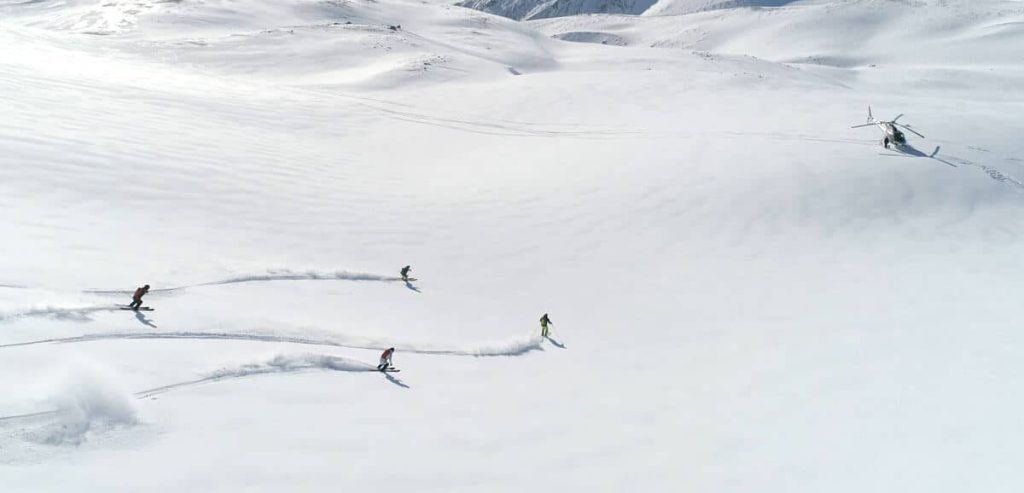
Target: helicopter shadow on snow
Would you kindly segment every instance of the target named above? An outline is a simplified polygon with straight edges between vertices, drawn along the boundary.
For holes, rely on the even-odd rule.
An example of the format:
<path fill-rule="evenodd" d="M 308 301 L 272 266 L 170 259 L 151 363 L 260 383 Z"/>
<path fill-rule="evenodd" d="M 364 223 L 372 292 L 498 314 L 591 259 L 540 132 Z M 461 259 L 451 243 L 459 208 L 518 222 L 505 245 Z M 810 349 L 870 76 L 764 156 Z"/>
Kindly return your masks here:
<path fill-rule="evenodd" d="M 952 167 L 957 168 L 957 165 L 937 156 L 941 149 L 941 146 L 936 146 L 932 153 L 928 154 L 920 150 L 909 144 L 902 144 L 897 147 L 888 149 L 894 153 L 882 153 L 883 156 L 895 157 L 924 158 L 931 159 Z"/>

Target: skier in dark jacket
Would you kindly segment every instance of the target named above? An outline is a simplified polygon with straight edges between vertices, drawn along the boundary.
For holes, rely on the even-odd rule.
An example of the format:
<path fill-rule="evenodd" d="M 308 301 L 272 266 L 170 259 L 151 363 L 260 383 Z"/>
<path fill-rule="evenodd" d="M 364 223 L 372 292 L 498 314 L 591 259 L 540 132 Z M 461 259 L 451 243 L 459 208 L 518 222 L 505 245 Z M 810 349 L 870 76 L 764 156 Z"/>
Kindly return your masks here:
<path fill-rule="evenodd" d="M 400 271 L 402 279 L 405 282 L 409 282 L 409 273 L 411 270 L 411 266 L 406 265 Z"/>
<path fill-rule="evenodd" d="M 150 290 L 150 286 L 147 284 L 143 286 L 136 289 L 133 295 L 132 301 L 129 305 L 130 309 L 137 310 L 142 306 L 142 297 Z"/>
<path fill-rule="evenodd" d="M 553 324 L 546 312 L 540 319 L 542 330 L 542 337 L 549 337 L 549 324 Z"/>

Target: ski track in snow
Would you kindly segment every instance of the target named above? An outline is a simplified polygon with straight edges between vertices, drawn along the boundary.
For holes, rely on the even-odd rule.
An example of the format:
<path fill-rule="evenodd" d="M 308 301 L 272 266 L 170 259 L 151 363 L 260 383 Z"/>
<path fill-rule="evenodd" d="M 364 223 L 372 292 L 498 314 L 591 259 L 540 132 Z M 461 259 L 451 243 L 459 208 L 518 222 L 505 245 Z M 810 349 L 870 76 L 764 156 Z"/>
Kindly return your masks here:
<path fill-rule="evenodd" d="M 402 281 L 401 277 L 375 274 L 343 271 L 329 272 L 310 271 L 306 272 L 295 272 L 287 270 L 280 270 L 261 274 L 241 275 L 218 280 L 179 286 L 151 289 L 148 296 L 161 293 L 170 293 L 198 287 L 238 284 L 254 282 L 320 280 L 364 281 L 377 282 L 395 282 Z M 0 322 L 21 317 L 48 316 L 63 320 L 87 321 L 90 314 L 106 311 L 115 311 L 121 309 L 121 305 L 98 304 L 71 307 L 51 306 L 34 307 L 24 311 L 0 312 Z M 106 296 L 130 296 L 135 288 L 126 290 L 108 289 L 90 289 L 82 290 L 83 293 Z M 15 289 L 33 289 L 29 286 L 4 284 L 0 287 Z"/>
<path fill-rule="evenodd" d="M 254 282 L 283 281 L 312 280 L 336 280 L 359 281 L 386 282 L 402 281 L 401 277 L 374 274 L 343 271 L 329 272 L 318 272 L 314 271 L 302 272 L 295 272 L 287 270 L 271 271 L 265 274 L 242 275 L 219 280 L 187 285 L 162 288 L 151 289 L 149 293 L 172 292 L 198 287 L 236 284 Z M 93 294 L 116 295 L 132 294 L 135 290 L 87 289 L 82 292 Z"/>
<path fill-rule="evenodd" d="M 344 271 L 326 272 L 311 271 L 303 272 L 298 272 L 287 270 L 274 270 L 264 274 L 253 274 L 230 277 L 224 279 L 170 287 L 151 289 L 149 294 L 184 290 L 189 288 L 257 282 L 309 280 L 337 280 L 383 282 L 389 282 L 402 281 L 401 277 L 375 274 Z M 132 294 L 135 288 L 130 289 L 83 289 L 83 293 L 107 295 L 117 295 Z M 32 289 L 32 286 L 17 284 L 0 284 L 0 287 L 14 289 Z"/>
<path fill-rule="evenodd" d="M 273 373 L 288 373 L 314 369 L 353 372 L 378 372 L 375 365 L 361 361 L 330 355 L 307 353 L 295 355 L 277 355 L 269 360 L 256 363 L 243 364 L 236 367 L 219 369 L 204 377 L 198 379 L 161 386 L 134 393 L 137 398 L 144 399 L 187 387 L 226 380 Z"/>
<path fill-rule="evenodd" d="M 380 339 L 344 335 L 319 338 L 253 333 L 203 332 L 112 332 L 91 334 L 62 338 L 53 338 L 4 344 L 0 344 L 0 349 L 54 343 L 69 344 L 103 340 L 160 339 L 229 340 L 290 343 L 317 346 L 323 346 L 378 350 L 393 347 L 398 351 L 421 354 L 471 356 L 511 356 L 520 355 L 533 350 L 540 349 L 542 340 L 540 336 L 530 335 L 505 341 L 460 347 L 415 343 L 405 343 Z"/>
<path fill-rule="evenodd" d="M 133 394 L 136 399 L 146 399 L 173 391 L 204 384 L 267 374 L 284 373 L 293 373 L 315 369 L 350 372 L 378 372 L 375 365 L 361 361 L 337 356 L 311 353 L 290 355 L 277 355 L 269 360 L 218 369 L 200 378 L 146 389 Z M 57 409 L 32 413 L 6 416 L 0 416 L 0 423 L 34 419 L 55 415 L 61 412 Z M 389 381 L 405 388 L 409 388 L 393 375 L 385 374 Z"/>
<path fill-rule="evenodd" d="M 544 128 L 540 125 L 552 127 L 556 124 L 541 124 L 504 120 L 483 121 L 466 118 L 455 118 L 408 111 L 401 111 L 367 103 L 355 103 L 361 106 L 378 112 L 395 120 L 450 129 L 454 130 L 487 135 L 522 137 L 551 137 L 589 139 L 602 140 L 618 136 L 626 137 L 640 134 L 641 130 L 613 130 L 605 128 L 588 128 L 580 130 L 575 129 L 569 130 L 558 128 Z M 576 126 L 572 124 L 558 124 L 564 126 Z"/>
<path fill-rule="evenodd" d="M 992 166 L 976 162 L 960 157 L 941 153 L 942 146 L 937 146 L 934 152 L 928 153 L 921 150 L 912 145 L 904 145 L 904 151 L 893 154 L 887 153 L 882 155 L 886 156 L 931 159 L 955 168 L 962 166 L 972 167 L 981 170 L 994 180 L 1001 182 L 1020 190 L 1024 190 L 1024 182 Z M 813 143 L 818 142 L 829 143 L 852 144 L 866 146 L 878 145 L 877 140 L 873 139 L 856 139 L 821 137 L 803 134 L 788 134 L 773 132 L 747 132 L 729 131 L 722 134 L 727 135 L 761 138 L 776 140 L 786 140 Z M 972 151 L 989 153 L 988 150 L 969 145 L 965 147 Z"/>
<path fill-rule="evenodd" d="M 984 172 L 992 179 L 1012 186 L 1019 190 L 1024 190 L 1024 182 L 1015 178 L 996 168 L 982 163 L 978 163 L 967 159 L 949 155 L 950 156 L 942 156 L 946 159 L 942 159 L 937 156 L 931 158 L 954 166 L 959 165 L 973 167 L 979 169 Z M 947 163 L 951 161 L 956 164 Z"/>
<path fill-rule="evenodd" d="M 108 311 L 116 311 L 121 309 L 120 305 L 88 305 L 76 307 L 60 307 L 46 306 L 37 308 L 33 308 L 25 311 L 6 313 L 0 313 L 0 322 L 17 318 L 38 316 L 47 317 L 45 316 L 53 317 L 60 320 L 81 321 L 86 321 L 90 320 L 88 315 L 99 312 Z"/>

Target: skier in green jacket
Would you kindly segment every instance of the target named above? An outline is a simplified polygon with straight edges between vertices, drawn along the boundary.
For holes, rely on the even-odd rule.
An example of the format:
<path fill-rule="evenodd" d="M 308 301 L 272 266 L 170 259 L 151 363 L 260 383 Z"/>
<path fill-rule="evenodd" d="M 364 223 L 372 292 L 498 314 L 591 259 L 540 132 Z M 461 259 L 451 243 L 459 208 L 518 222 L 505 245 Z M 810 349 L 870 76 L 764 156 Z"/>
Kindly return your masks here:
<path fill-rule="evenodd" d="M 542 334 L 541 332 L 542 337 L 549 337 L 549 324 L 553 324 L 546 312 L 540 319 L 542 330 Z"/>

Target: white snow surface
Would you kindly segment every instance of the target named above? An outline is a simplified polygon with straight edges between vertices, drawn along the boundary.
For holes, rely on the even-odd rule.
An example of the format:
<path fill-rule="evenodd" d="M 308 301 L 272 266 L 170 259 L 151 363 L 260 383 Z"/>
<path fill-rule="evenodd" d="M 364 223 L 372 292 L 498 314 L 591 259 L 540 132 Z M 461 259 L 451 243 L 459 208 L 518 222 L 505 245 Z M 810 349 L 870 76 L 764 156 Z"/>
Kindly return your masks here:
<path fill-rule="evenodd" d="M 638 15 L 648 10 L 655 4 L 655 0 L 502 0 L 464 0 L 457 3 L 458 5 L 518 20 L 525 20 L 567 16 L 591 13 L 608 13 Z"/>
<path fill-rule="evenodd" d="M 457 4 L 463 6 L 518 20 L 530 20 L 586 14 L 609 14 L 648 15 L 687 14 L 722 9 L 779 7 L 794 3 L 806 3 L 824 0 L 461 0 Z"/>
<path fill-rule="evenodd" d="M 633 15 L 576 15 L 520 22 L 436 1 L 204 0 L 0 0 L 0 490 L 7 492 L 126 491 L 392 491 L 1020 492 L 1024 434 L 1024 303 L 1024 2 L 1003 0 L 725 2 L 662 0 Z M 882 149 L 877 128 L 858 128 L 870 106 L 881 119 L 897 116 L 925 135 L 900 152 Z M 120 309 L 143 282 L 153 286 L 141 312 Z M 371 371 L 389 346 L 400 374 Z M 541 338 L 538 319 L 546 311 L 554 322 L 550 339 Z M 417 281 L 402 283 L 397 271 L 408 263 Z"/>

